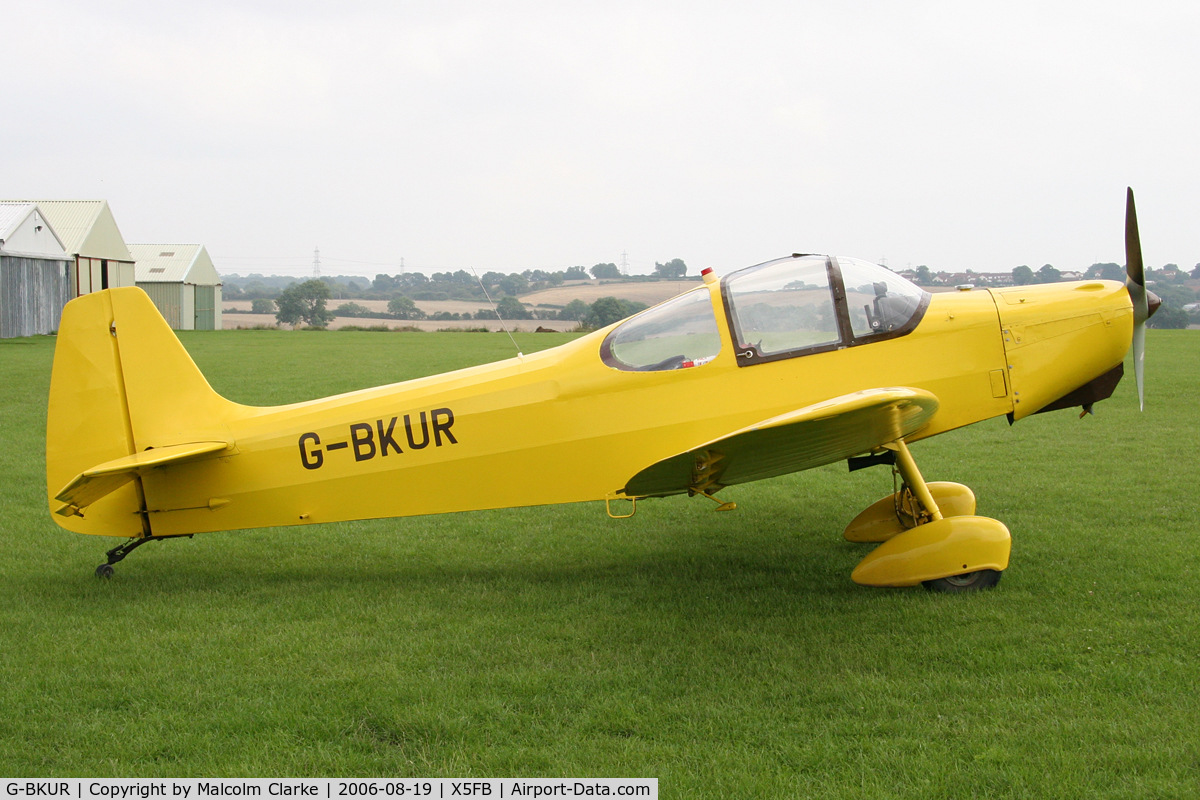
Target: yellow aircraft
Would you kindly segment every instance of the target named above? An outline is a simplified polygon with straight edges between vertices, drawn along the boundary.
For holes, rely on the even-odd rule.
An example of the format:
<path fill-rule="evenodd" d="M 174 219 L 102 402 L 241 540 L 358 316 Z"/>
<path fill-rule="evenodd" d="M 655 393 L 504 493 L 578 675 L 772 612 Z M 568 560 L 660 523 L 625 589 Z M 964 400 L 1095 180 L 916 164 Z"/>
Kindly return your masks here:
<path fill-rule="evenodd" d="M 975 515 L 975 497 L 967 486 L 923 480 L 908 447 L 915 441 L 1000 415 L 1014 422 L 1039 411 L 1091 404 L 1112 394 L 1132 340 L 1140 399 L 1145 319 L 1153 312 L 1144 280 L 1133 199 L 1129 191 L 1126 228 L 1128 282 L 1092 281 L 930 294 L 880 266 L 844 257 L 797 254 L 718 276 L 706 269 L 702 285 L 639 314 L 557 348 L 486 365 L 292 405 L 256 408 L 228 401 L 214 392 L 144 292 L 136 288 L 109 289 L 74 299 L 63 310 L 49 398 L 46 462 L 50 511 L 58 525 L 79 533 L 129 538 L 95 572 L 105 578 L 130 551 L 146 542 L 212 531 L 600 500 L 631 515 L 639 499 L 686 493 L 735 507 L 714 497 L 722 488 L 848 459 L 851 468 L 890 463 L 902 486 L 858 515 L 843 532 L 851 542 L 881 542 L 851 574 L 858 584 L 967 591 L 994 586 L 1009 563 L 1010 533 L 1001 522 Z"/>

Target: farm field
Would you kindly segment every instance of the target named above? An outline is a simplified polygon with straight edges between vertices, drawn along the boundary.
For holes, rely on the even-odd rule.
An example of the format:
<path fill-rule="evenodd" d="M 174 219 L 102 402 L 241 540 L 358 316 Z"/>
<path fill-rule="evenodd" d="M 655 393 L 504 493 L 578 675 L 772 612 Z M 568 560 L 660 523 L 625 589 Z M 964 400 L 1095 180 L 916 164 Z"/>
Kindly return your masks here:
<path fill-rule="evenodd" d="M 395 320 L 371 318 L 336 317 L 326 326 L 331 330 L 337 330 L 349 326 L 361 327 L 383 325 L 392 328 L 405 328 L 414 327 L 424 331 L 433 332 L 444 329 L 486 328 L 494 332 L 502 331 L 502 327 L 497 320 Z M 505 320 L 505 326 L 510 330 L 531 332 L 541 327 L 563 332 L 578 328 L 579 322 L 571 320 Z M 277 325 L 277 318 L 272 314 L 226 314 L 222 316 L 223 330 L 235 330 L 239 328 L 250 328 L 256 325 Z"/>
<path fill-rule="evenodd" d="M 693 281 L 659 281 L 650 283 L 632 282 L 628 283 L 610 282 L 599 284 L 580 283 L 562 286 L 522 295 L 519 299 L 531 307 L 538 304 L 565 305 L 575 298 L 590 304 L 601 297 L 612 296 L 654 305 L 700 284 Z M 328 327 L 334 330 L 350 325 L 362 326 L 383 324 L 392 327 L 415 327 L 428 331 L 449 328 L 487 327 L 499 331 L 500 325 L 477 320 L 418 321 L 376 320 L 337 316 Z M 437 301 L 419 300 L 414 303 L 428 315 L 440 312 L 473 314 L 490 306 L 485 302 L 454 300 Z M 223 315 L 223 328 L 227 330 L 258 325 L 274 325 L 276 321 L 273 314 L 238 313 Z M 565 332 L 577 328 L 577 323 L 570 320 L 505 320 L 508 327 L 514 330 L 535 331 L 539 326 Z M 328 300 L 328 308 L 334 309 L 343 302 L 353 302 L 373 310 L 386 312 L 388 300 Z M 251 307 L 250 300 L 226 300 L 221 303 L 224 308 L 247 312 Z"/>
<path fill-rule="evenodd" d="M 721 492 L 740 509 L 718 515 L 708 501 L 679 498 L 644 502 L 633 519 L 611 520 L 598 503 L 214 534 L 146 545 L 120 564 L 111 582 L 92 576 L 111 540 L 68 534 L 49 520 L 42 455 L 53 337 L 0 340 L 2 450 L 0 600 L 0 774 L 10 776 L 302 776 L 657 777 L 663 797 L 1191 797 L 1200 783 L 1200 508 L 1196 454 L 1200 447 L 1200 332 L 1147 332 L 1147 410 L 1139 414 L 1132 376 L 1082 421 L 1070 410 L 1032 417 L 1010 428 L 1002 418 L 913 445 L 927 479 L 963 481 L 977 492 L 981 513 L 1004 521 L 1014 533 L 1013 561 L 997 590 L 965 597 L 856 587 L 848 574 L 870 547 L 842 541 L 840 530 L 857 512 L 892 488 L 882 467 L 849 473 L 842 464 Z M 288 403 L 509 357 L 513 346 L 504 335 L 343 332 L 182 332 L 181 339 L 218 392 L 244 404 Z M 525 353 L 567 341 L 569 334 L 517 334 Z"/>
<path fill-rule="evenodd" d="M 575 299 L 579 299 L 589 304 L 602 297 L 611 296 L 652 305 L 657 304 L 688 290 L 703 285 L 695 280 L 680 281 L 669 281 L 661 280 L 653 282 L 610 282 L 564 285 L 521 295 L 519 299 L 528 304 L 543 304 L 564 305 Z"/>

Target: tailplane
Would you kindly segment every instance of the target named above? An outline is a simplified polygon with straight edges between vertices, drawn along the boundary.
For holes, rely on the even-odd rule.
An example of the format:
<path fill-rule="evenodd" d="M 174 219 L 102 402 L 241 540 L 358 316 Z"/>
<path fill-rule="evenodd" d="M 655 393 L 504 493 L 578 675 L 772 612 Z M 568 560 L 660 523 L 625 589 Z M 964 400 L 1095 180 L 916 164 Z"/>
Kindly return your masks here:
<path fill-rule="evenodd" d="M 53 519 L 64 528 L 81 533 L 129 537 L 152 536 L 140 476 L 144 469 L 212 456 L 233 445 L 226 423 L 237 406 L 216 394 L 143 290 L 131 287 L 101 291 L 79 297 L 65 306 L 57 337 L 48 408 L 46 464 L 48 496 Z"/>

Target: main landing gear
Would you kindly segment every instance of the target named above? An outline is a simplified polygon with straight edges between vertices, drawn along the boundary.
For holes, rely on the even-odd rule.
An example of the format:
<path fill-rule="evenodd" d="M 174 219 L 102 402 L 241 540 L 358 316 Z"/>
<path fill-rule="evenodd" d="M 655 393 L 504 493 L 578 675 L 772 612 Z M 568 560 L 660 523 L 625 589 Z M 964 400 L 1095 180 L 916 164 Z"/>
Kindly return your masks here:
<path fill-rule="evenodd" d="M 151 541 L 157 541 L 179 537 L 169 536 L 146 536 L 133 538 L 121 545 L 106 552 L 107 559 L 106 563 L 99 565 L 95 570 L 95 575 L 99 578 L 111 578 L 114 573 L 114 565 L 121 561 L 135 549 Z M 190 533 L 186 538 L 191 538 Z"/>
<path fill-rule="evenodd" d="M 898 440 L 884 447 L 894 453 L 896 471 L 902 480 L 901 488 L 862 511 L 845 529 L 843 537 L 852 542 L 881 542 L 879 546 L 860 562 L 852 574 L 852 580 L 862 585 L 881 587 L 914 586 L 919 583 L 932 591 L 951 593 L 975 591 L 996 586 L 1009 560 L 1012 536 L 1000 521 L 975 515 L 975 497 L 969 488 L 960 484 L 944 482 L 925 483 L 904 441 Z"/>

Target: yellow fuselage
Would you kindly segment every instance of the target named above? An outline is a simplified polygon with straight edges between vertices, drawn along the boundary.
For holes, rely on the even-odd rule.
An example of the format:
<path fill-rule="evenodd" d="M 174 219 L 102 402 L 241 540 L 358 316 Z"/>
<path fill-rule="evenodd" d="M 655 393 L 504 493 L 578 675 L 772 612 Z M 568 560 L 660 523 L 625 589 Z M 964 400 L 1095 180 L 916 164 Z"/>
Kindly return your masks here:
<path fill-rule="evenodd" d="M 201 460 L 146 470 L 138 483 L 102 499 L 83 516 L 55 517 L 61 525 L 77 532 L 123 536 L 143 536 L 142 501 L 153 536 L 169 536 L 208 531 L 596 500 L 617 496 L 630 478 L 648 465 L 754 423 L 828 398 L 877 387 L 915 387 L 936 395 L 939 407 L 931 422 L 910 441 L 1004 414 L 1020 419 L 1118 365 L 1129 346 L 1133 324 L 1129 296 L 1121 283 L 1091 282 L 935 294 L 915 330 L 885 341 L 739 368 L 717 281 L 696 290 L 710 292 L 722 342 L 719 356 L 703 366 L 659 372 L 620 371 L 603 364 L 598 351 L 608 328 L 550 350 L 464 370 L 287 406 L 258 408 L 171 390 L 192 380 L 184 367 L 134 371 L 132 360 L 154 363 L 155 346 L 121 342 L 124 387 L 133 419 L 125 435 L 134 452 L 195 441 L 225 441 L 229 449 Z M 72 455 L 53 419 L 48 437 L 48 486 L 52 509 L 56 490 L 89 465 Z M 118 320 L 114 336 L 163 337 L 163 331 L 122 329 Z"/>

